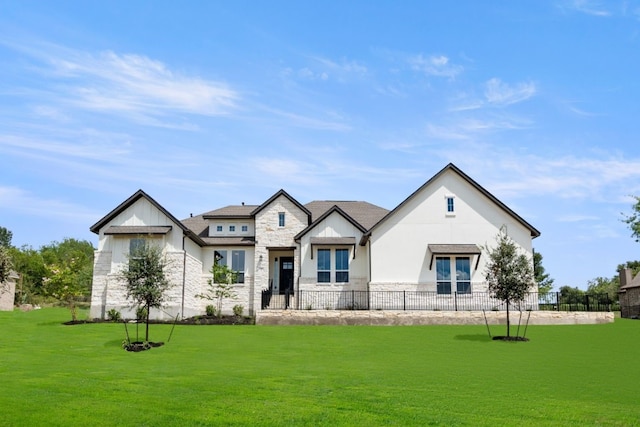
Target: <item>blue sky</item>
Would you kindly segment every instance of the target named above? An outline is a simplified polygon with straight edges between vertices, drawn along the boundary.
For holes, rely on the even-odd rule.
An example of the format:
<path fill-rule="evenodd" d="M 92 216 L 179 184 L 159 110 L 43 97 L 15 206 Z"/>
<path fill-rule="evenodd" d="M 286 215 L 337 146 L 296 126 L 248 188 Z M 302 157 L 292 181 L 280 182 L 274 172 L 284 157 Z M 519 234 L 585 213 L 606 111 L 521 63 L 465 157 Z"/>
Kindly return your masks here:
<path fill-rule="evenodd" d="M 258 205 L 282 187 L 303 204 L 313 200 L 364 200 L 391 209 L 451 161 L 543 233 L 534 243 L 556 285 L 585 287 L 593 277 L 613 277 L 617 265 L 640 257 L 640 245 L 631 238 L 621 213 L 631 213 L 632 195 L 640 195 L 640 78 L 640 1 L 364 1 L 108 1 L 0 1 L 0 224 L 13 232 L 13 245 L 38 247 L 68 237 L 98 241 L 88 228 L 141 187 L 178 218 L 241 202 Z"/>

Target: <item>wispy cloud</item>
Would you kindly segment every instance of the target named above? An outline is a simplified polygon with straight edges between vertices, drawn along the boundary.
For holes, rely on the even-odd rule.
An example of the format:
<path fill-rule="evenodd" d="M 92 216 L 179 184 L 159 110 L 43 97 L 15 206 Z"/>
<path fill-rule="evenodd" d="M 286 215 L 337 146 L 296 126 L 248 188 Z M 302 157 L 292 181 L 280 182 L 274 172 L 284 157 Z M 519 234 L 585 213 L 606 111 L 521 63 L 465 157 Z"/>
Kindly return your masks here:
<path fill-rule="evenodd" d="M 17 187 L 0 186 L 0 205 L 5 206 L 10 206 L 12 211 L 30 215 L 37 217 L 68 221 L 76 221 L 80 223 L 90 223 L 103 213 L 93 211 L 84 206 L 57 199 L 45 199 L 38 197 L 27 191 Z"/>
<path fill-rule="evenodd" d="M 504 106 L 524 101 L 535 95 L 536 91 L 536 87 L 534 83 L 528 82 L 511 85 L 504 83 L 499 78 L 493 78 L 486 82 L 484 94 L 486 101 L 490 104 Z"/>
<path fill-rule="evenodd" d="M 147 125 L 161 125 L 167 116 L 178 114 L 211 116 L 228 114 L 236 107 L 241 98 L 238 92 L 225 83 L 174 71 L 162 62 L 143 55 L 131 54 L 121 54 L 111 51 L 96 53 L 86 52 L 49 44 L 35 43 L 28 46 L 21 44 L 8 44 L 12 48 L 40 61 L 36 70 L 42 75 L 57 82 L 43 89 L 43 97 L 59 105 L 115 114 L 127 118 L 137 119 Z M 58 108 L 41 106 L 37 113 L 62 118 L 69 114 Z"/>
<path fill-rule="evenodd" d="M 564 3 L 564 7 L 583 13 L 594 16 L 605 17 L 611 16 L 613 14 L 603 6 L 601 1 L 593 0 L 571 0 Z"/>
<path fill-rule="evenodd" d="M 447 56 L 441 55 L 434 55 L 426 57 L 421 54 L 407 58 L 412 69 L 432 76 L 445 77 L 452 79 L 463 72 L 464 68 L 460 65 L 452 64 Z"/>

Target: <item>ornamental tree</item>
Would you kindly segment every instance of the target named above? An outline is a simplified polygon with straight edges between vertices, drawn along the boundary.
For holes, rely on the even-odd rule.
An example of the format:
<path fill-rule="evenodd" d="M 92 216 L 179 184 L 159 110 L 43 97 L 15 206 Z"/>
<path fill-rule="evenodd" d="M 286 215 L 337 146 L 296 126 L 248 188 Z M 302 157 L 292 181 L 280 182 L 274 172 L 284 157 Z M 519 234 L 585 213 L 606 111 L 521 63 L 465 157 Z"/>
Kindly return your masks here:
<path fill-rule="evenodd" d="M 216 302 L 216 315 L 221 318 L 222 314 L 222 304 L 224 299 L 229 298 L 233 299 L 237 296 L 233 288 L 233 285 L 236 281 L 237 273 L 229 268 L 227 265 L 218 264 L 217 260 L 216 260 L 210 271 L 212 274 L 212 278 L 208 279 L 208 288 L 205 293 L 196 295 L 196 297 Z"/>
<path fill-rule="evenodd" d="M 507 234 L 504 228 L 502 228 L 496 238 L 497 244 L 495 248 L 487 248 L 489 259 L 485 272 L 485 277 L 488 283 L 489 292 L 493 297 L 506 303 L 507 315 L 507 337 L 510 337 L 510 327 L 509 308 L 511 303 L 521 303 L 532 286 L 534 282 L 533 270 L 531 261 L 525 254 L 521 253 L 518 247 L 514 242 Z"/>
<path fill-rule="evenodd" d="M 151 308 L 160 308 L 166 300 L 165 293 L 171 285 L 165 275 L 165 270 L 167 263 L 164 258 L 160 247 L 149 243 L 145 239 L 144 243 L 133 248 L 128 256 L 128 263 L 123 269 L 120 274 L 125 283 L 126 291 L 126 298 L 133 300 L 135 306 L 143 310 L 147 316 L 145 320 L 146 326 L 145 341 L 149 342 L 149 316 Z"/>

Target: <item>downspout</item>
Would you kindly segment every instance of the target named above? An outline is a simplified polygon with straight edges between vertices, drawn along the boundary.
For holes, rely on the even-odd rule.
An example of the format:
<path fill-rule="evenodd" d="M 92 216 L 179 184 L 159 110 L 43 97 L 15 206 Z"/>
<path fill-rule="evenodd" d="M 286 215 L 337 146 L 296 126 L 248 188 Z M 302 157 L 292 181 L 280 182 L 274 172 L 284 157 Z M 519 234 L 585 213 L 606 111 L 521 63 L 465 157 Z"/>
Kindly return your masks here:
<path fill-rule="evenodd" d="M 182 246 L 183 254 L 183 260 L 182 283 L 182 291 L 181 314 L 181 318 L 185 319 L 184 318 L 185 293 L 186 283 L 186 257 L 185 240 L 186 236 L 183 232 Z"/>

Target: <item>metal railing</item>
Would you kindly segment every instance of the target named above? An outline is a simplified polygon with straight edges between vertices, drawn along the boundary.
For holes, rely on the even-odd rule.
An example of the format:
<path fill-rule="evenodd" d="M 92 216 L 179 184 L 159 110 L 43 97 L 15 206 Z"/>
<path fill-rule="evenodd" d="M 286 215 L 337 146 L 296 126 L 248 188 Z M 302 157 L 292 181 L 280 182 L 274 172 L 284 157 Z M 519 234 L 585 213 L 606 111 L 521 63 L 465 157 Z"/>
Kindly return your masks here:
<path fill-rule="evenodd" d="M 455 311 L 506 311 L 506 304 L 501 300 L 494 298 L 487 292 L 472 292 L 444 294 L 427 291 L 363 291 L 355 290 L 333 291 L 321 291 L 301 290 L 296 293 L 273 294 L 266 289 L 262 293 L 262 309 L 332 310 L 399 310 L 403 311 L 416 310 Z M 607 294 L 587 294 L 580 296 L 565 296 L 558 292 L 551 292 L 544 294 L 533 292 L 527 294 L 522 302 L 510 305 L 510 309 L 517 310 L 590 311 L 611 311 L 612 303 Z"/>

